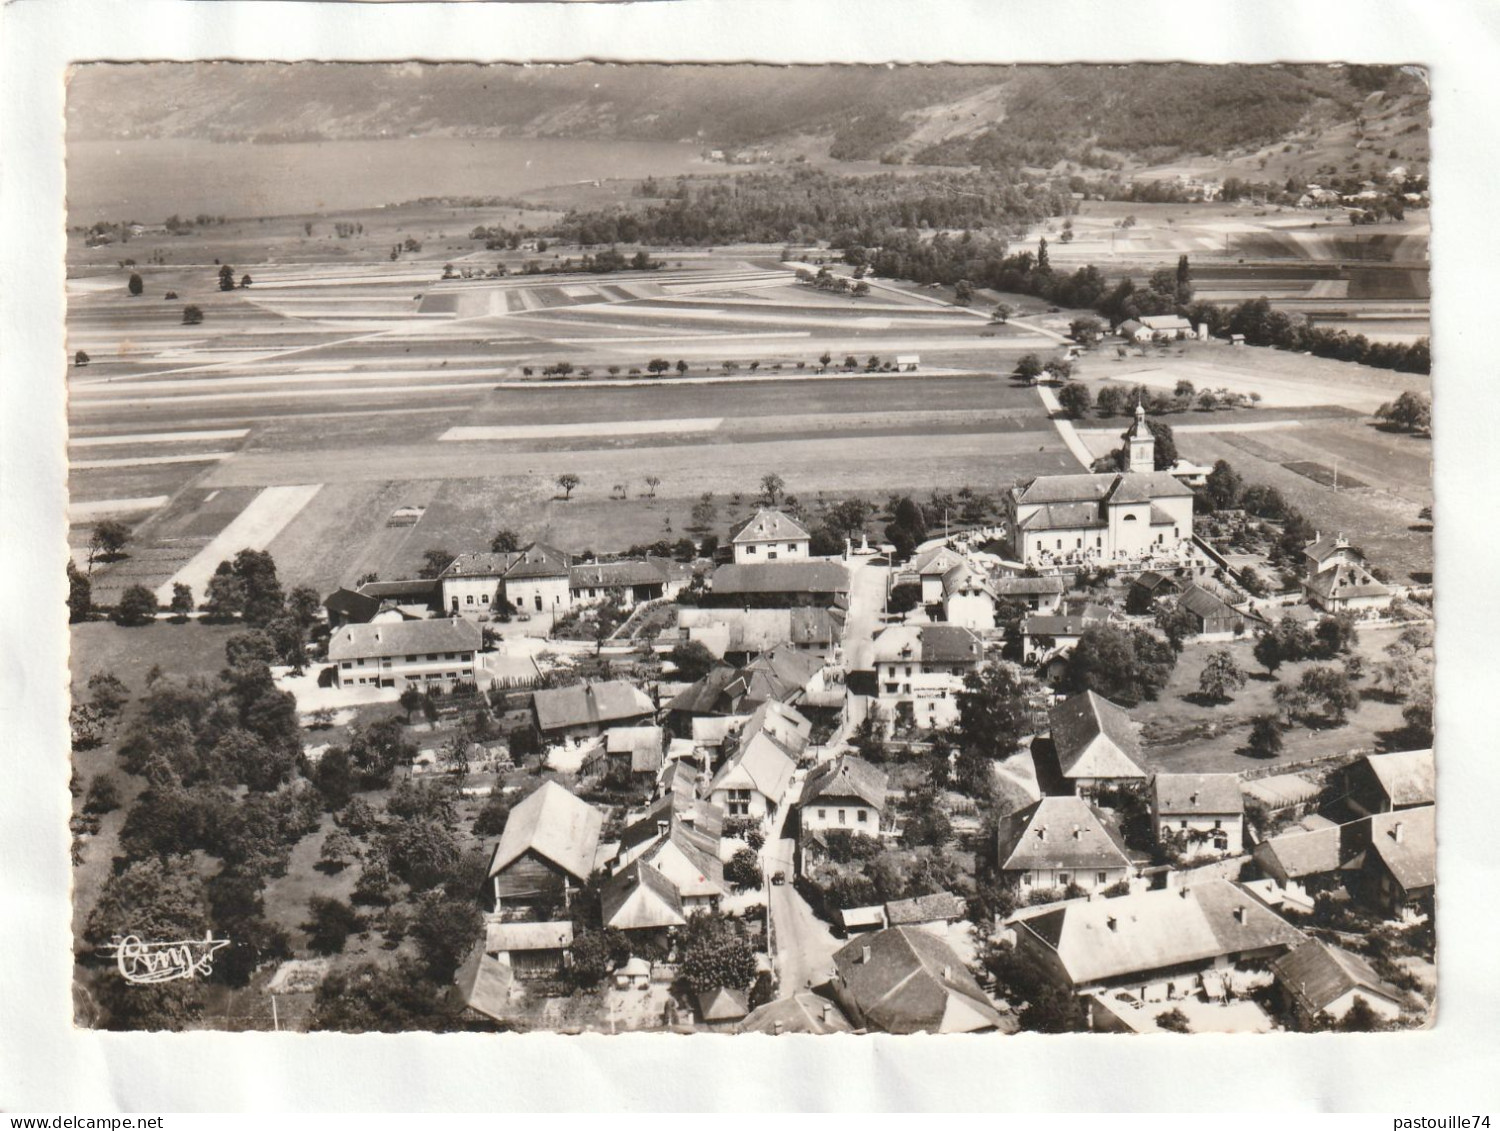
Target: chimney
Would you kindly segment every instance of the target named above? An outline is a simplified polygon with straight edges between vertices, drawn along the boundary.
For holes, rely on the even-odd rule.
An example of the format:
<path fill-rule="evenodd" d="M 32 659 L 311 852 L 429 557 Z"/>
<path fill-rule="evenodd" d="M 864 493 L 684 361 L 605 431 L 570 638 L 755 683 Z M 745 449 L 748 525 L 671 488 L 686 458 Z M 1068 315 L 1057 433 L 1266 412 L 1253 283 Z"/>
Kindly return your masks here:
<path fill-rule="evenodd" d="M 1396 844 L 1400 844 L 1404 843 L 1404 822 L 1398 821 L 1393 824 L 1391 831 L 1391 835 Z"/>
<path fill-rule="evenodd" d="M 658 837 L 664 837 L 668 834 L 669 828 L 669 821 L 664 820 L 658 820 L 656 824 Z"/>
<path fill-rule="evenodd" d="M 1113 932 L 1118 930 L 1118 922 L 1115 916 L 1111 916 L 1107 918 L 1106 923 L 1109 930 Z"/>
<path fill-rule="evenodd" d="M 872 954 L 871 947 L 866 945 L 861 948 L 861 964 L 868 964 L 871 960 Z"/>
<path fill-rule="evenodd" d="M 1190 805 L 1196 807 L 1198 803 L 1198 796 L 1197 792 L 1193 792 L 1189 798 Z"/>
<path fill-rule="evenodd" d="M 1233 916 L 1236 922 L 1240 924 L 1244 924 L 1246 919 L 1246 909 L 1244 905 L 1239 905 L 1234 908 Z"/>
<path fill-rule="evenodd" d="M 780 1020 L 776 1020 L 773 1024 L 773 1031 L 774 1035 L 781 1035 L 784 1029 L 784 1022 Z"/>
<path fill-rule="evenodd" d="M 952 969 L 951 965 L 944 965 L 942 973 L 942 978 L 946 981 L 952 979 Z"/>
<path fill-rule="evenodd" d="M 1081 839 L 1082 831 L 1080 827 L 1075 824 L 1072 829 L 1072 835 L 1075 840 Z"/>
<path fill-rule="evenodd" d="M 1190 889 L 1186 887 L 1179 888 L 1180 897 L 1185 900 L 1189 897 Z"/>
<path fill-rule="evenodd" d="M 831 1023 L 833 1019 L 833 1007 L 831 1003 L 824 1002 L 822 1009 L 822 1018 L 825 1023 Z"/>
<path fill-rule="evenodd" d="M 1036 835 L 1038 839 L 1044 841 L 1046 834 L 1046 826 L 1039 826 L 1036 831 Z"/>

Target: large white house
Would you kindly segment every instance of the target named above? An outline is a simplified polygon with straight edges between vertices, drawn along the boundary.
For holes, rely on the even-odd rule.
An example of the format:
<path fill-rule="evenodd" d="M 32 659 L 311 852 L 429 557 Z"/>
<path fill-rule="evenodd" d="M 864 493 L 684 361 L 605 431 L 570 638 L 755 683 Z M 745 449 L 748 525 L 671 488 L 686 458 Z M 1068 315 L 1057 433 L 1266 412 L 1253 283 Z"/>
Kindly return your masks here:
<path fill-rule="evenodd" d="M 806 560 L 810 554 L 810 534 L 793 519 L 780 510 L 762 508 L 740 525 L 731 536 L 735 563 L 741 564 L 780 560 Z"/>
<path fill-rule="evenodd" d="M 877 705 L 882 717 L 893 718 L 900 710 L 910 709 L 914 723 L 926 727 L 951 726 L 958 718 L 956 694 L 962 688 L 965 675 L 976 669 L 983 659 L 983 644 L 971 630 L 954 624 L 925 624 L 888 627 L 875 638 L 873 658 L 877 682 Z"/>
<path fill-rule="evenodd" d="M 349 624 L 334 631 L 328 643 L 328 659 L 334 667 L 338 687 L 368 685 L 403 689 L 408 684 L 449 686 L 458 681 L 472 681 L 475 675 L 476 655 L 482 643 L 480 626 L 459 618 Z"/>
<path fill-rule="evenodd" d="M 1128 471 L 1037 477 L 1009 491 L 1005 502 L 1018 556 L 1029 565 L 1108 565 L 1147 561 L 1185 560 L 1192 552 L 1194 493 L 1170 472 L 1154 470 L 1155 442 L 1138 405 L 1135 422 L 1123 436 L 1128 446 Z"/>

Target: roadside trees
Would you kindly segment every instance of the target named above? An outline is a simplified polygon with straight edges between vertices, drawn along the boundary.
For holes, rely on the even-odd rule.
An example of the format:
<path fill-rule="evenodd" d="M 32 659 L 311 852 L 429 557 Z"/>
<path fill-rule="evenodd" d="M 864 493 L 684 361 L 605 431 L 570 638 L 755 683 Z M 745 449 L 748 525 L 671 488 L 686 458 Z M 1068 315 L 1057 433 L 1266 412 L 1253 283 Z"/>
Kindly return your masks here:
<path fill-rule="evenodd" d="M 1093 398 L 1087 386 L 1070 382 L 1059 391 L 1058 400 L 1063 409 L 1071 419 L 1080 419 L 1086 416 L 1093 405 Z"/>
<path fill-rule="evenodd" d="M 136 627 L 151 623 L 154 619 L 159 607 L 156 597 L 152 591 L 143 586 L 135 585 L 126 589 L 122 595 L 117 606 L 114 618 L 117 624 L 127 627 Z"/>

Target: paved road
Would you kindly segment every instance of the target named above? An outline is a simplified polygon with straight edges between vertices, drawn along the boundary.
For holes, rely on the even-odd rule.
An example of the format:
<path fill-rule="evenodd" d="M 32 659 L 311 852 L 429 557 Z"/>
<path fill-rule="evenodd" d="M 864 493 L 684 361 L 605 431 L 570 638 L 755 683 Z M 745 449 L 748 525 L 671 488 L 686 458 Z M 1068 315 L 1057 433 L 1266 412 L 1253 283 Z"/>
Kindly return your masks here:
<path fill-rule="evenodd" d="M 832 968 L 832 955 L 843 943 L 833 935 L 829 925 L 817 918 L 809 905 L 792 884 L 794 842 L 788 838 L 769 842 L 767 848 L 768 870 L 773 873 L 778 870 L 786 871 L 788 883 L 769 887 L 769 908 L 773 920 L 777 943 L 776 965 L 781 996 L 827 981 Z"/>
<path fill-rule="evenodd" d="M 844 637 L 844 653 L 846 669 L 850 671 L 873 669 L 873 639 L 882 627 L 881 618 L 884 608 L 889 567 L 858 559 L 850 563 L 851 573 L 850 603 Z"/>

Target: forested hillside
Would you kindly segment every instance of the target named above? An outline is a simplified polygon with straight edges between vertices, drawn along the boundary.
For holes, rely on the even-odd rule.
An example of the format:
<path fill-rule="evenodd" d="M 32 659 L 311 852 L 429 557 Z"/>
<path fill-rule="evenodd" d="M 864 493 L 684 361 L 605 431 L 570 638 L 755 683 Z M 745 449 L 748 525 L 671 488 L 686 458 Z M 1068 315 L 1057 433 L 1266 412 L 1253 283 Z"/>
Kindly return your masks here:
<path fill-rule="evenodd" d="M 825 67 L 581 65 L 550 67 L 203 63 L 79 67 L 70 84 L 69 136 L 73 138 L 185 137 L 266 142 L 418 135 L 567 137 L 691 141 L 712 149 L 768 145 L 782 158 L 809 151 L 844 158 L 1004 167 L 1053 164 L 1064 159 L 1110 168 L 1127 161 L 1145 164 L 1272 143 L 1297 131 L 1358 119 L 1365 99 L 1376 91 L 1411 97 L 1414 112 L 1425 118 L 1426 90 L 1421 78 L 1394 67 L 1133 65 Z"/>

